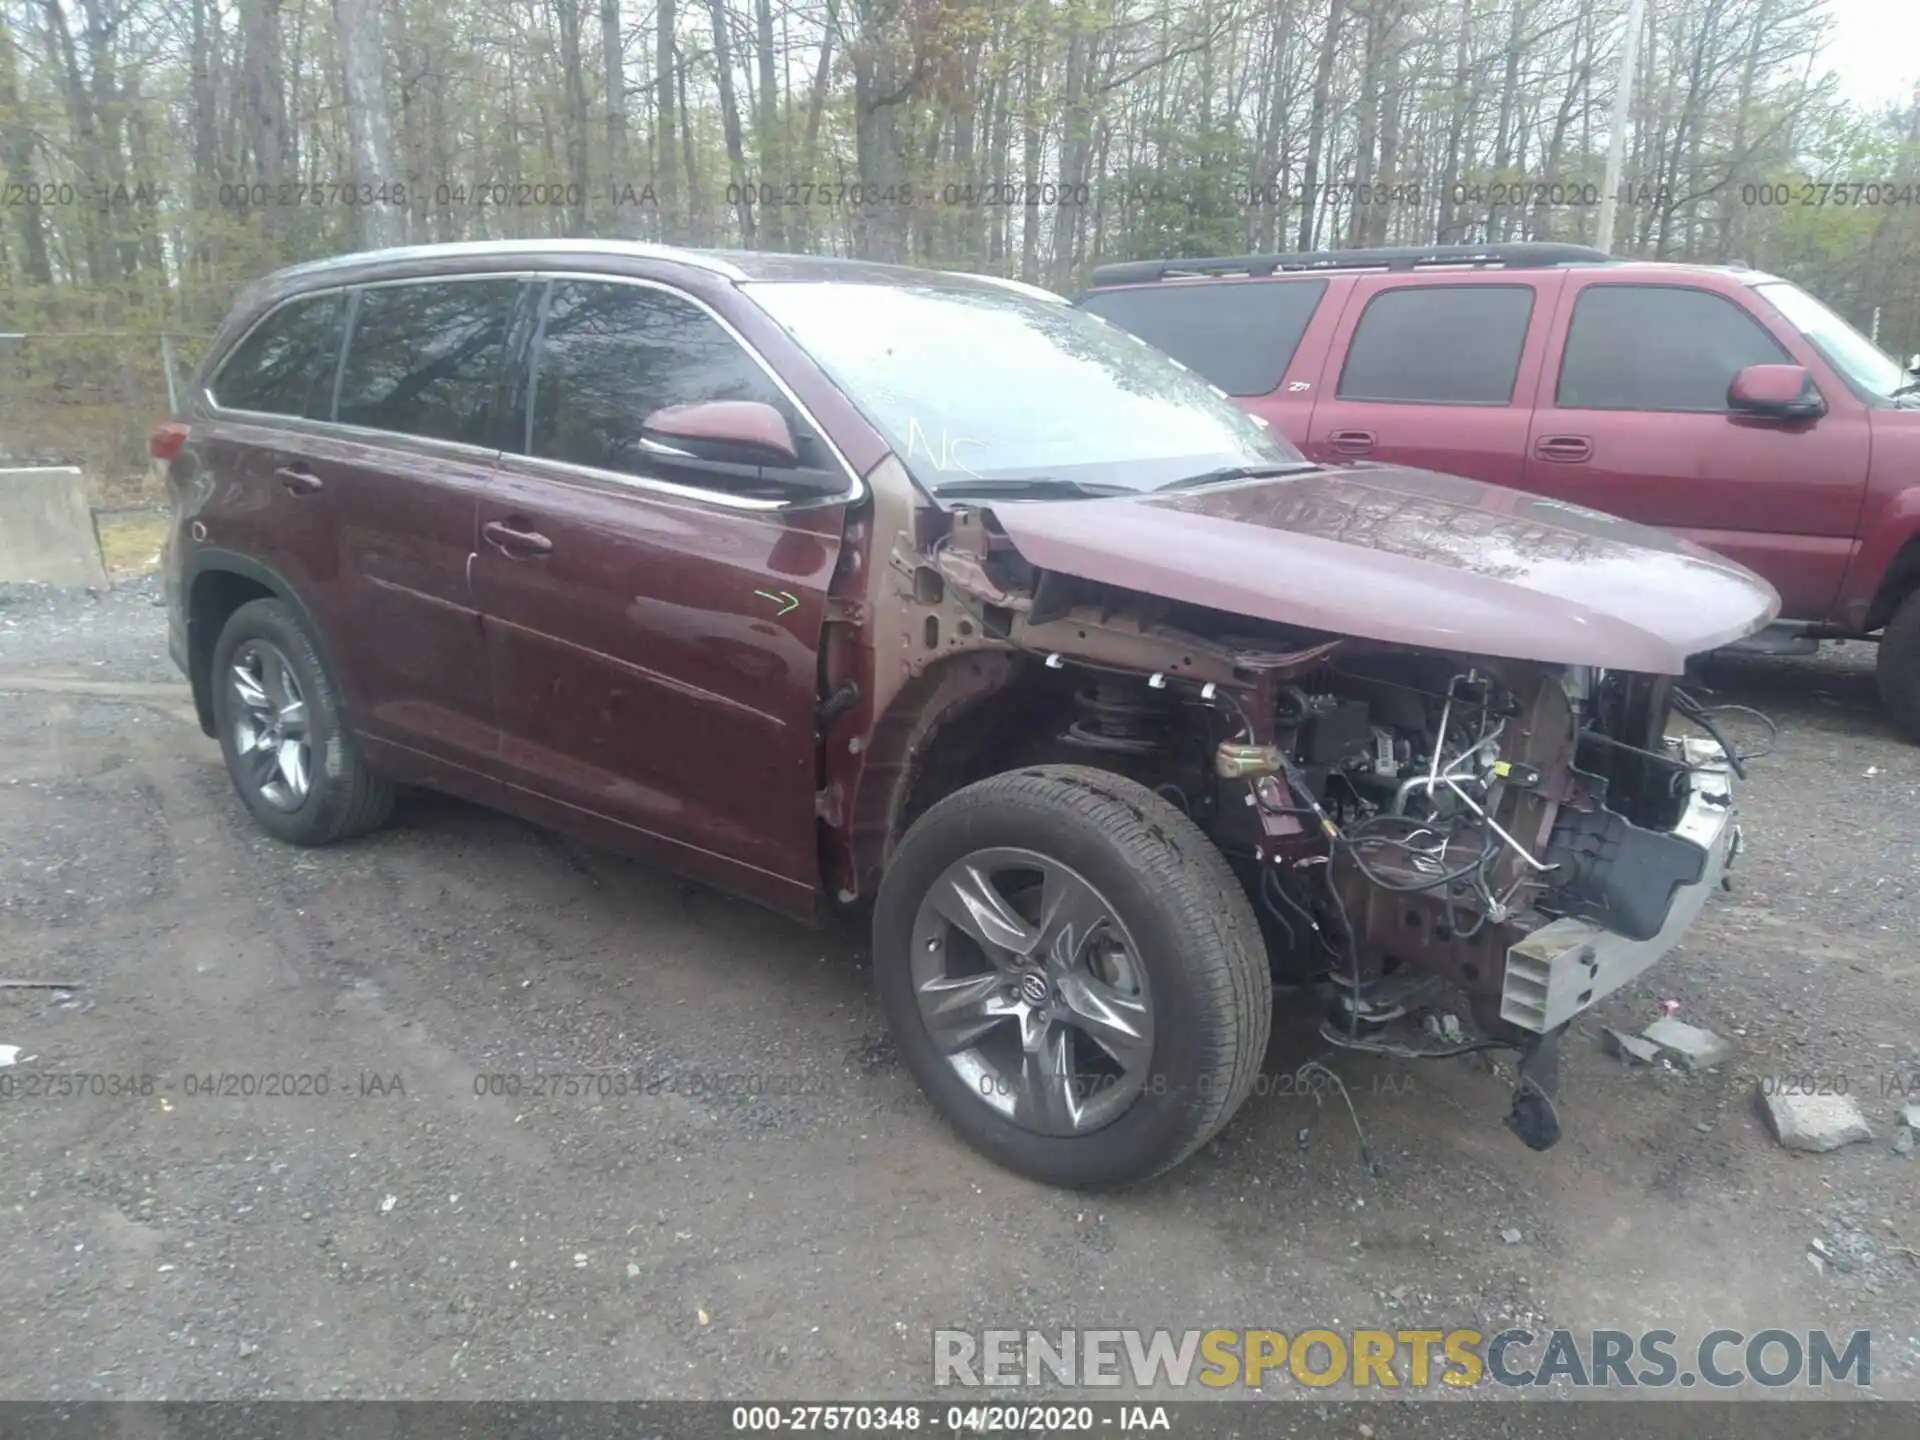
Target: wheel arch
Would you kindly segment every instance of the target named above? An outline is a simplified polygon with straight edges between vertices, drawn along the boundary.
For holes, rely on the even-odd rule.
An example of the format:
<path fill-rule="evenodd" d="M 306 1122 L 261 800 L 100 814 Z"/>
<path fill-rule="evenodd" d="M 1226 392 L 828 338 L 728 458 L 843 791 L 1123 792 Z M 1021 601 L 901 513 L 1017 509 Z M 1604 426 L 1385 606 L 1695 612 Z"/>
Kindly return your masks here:
<path fill-rule="evenodd" d="M 874 895 L 898 844 L 915 820 L 950 794 L 982 779 L 1035 764 L 1061 764 L 1141 782 L 1135 769 L 1095 750 L 1063 750 L 1063 737 L 1076 713 L 1075 688 L 1087 678 L 1120 672 L 1069 662 L 1055 670 L 1025 652 L 985 648 L 950 655 L 921 672 L 899 690 L 869 736 L 854 805 L 851 834 L 860 894 Z M 1144 686 L 1147 673 L 1135 676 Z"/>
<path fill-rule="evenodd" d="M 953 655 L 924 669 L 901 687 L 873 726 L 867 740 L 853 805 L 849 837 L 859 891 L 870 896 L 876 891 L 879 877 L 912 817 L 938 797 L 926 794 L 934 776 L 952 764 L 961 753 L 980 749 L 1019 723 L 1006 712 L 996 716 L 989 702 L 1012 685 L 1022 658 L 1008 651 L 981 649 Z M 981 717 L 985 723 L 974 728 L 959 723 L 970 717 Z"/>
<path fill-rule="evenodd" d="M 1920 587 L 1920 526 L 1917 526 L 1888 562 L 1866 611 L 1862 626 L 1863 632 L 1870 632 L 1883 628 L 1907 597 Z"/>
<path fill-rule="evenodd" d="M 214 647 L 230 616 L 243 605 L 259 599 L 277 599 L 292 608 L 307 631 L 336 694 L 341 689 L 312 610 L 280 573 L 250 556 L 213 547 L 195 552 L 186 584 L 188 674 L 197 717 L 205 735 L 215 735 L 212 699 L 212 664 Z"/>

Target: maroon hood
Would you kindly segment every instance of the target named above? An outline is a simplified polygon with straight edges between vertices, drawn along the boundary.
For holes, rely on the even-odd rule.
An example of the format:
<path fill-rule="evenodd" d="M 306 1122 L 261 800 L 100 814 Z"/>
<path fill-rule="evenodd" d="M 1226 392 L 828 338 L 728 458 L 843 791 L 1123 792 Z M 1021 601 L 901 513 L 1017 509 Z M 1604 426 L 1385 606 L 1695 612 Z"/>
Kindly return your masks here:
<path fill-rule="evenodd" d="M 1569 504 L 1435 472 L 1372 465 L 1242 482 L 1162 495 L 998 504 L 991 511 L 1023 558 L 1037 567 L 1151 595 L 1300 627 L 1429 649 L 1655 673 L 1680 674 L 1688 658 L 1760 630 L 1778 614 L 1779 596 L 1765 580 L 1732 562 L 1669 534 Z"/>

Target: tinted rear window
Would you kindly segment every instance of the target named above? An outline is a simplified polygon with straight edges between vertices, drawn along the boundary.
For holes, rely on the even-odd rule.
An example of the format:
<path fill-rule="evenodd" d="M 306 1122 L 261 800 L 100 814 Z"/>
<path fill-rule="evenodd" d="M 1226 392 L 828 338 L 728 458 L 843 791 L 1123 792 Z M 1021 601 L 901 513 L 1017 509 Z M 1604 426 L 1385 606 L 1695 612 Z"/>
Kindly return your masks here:
<path fill-rule="evenodd" d="M 368 287 L 360 293 L 341 376 L 337 419 L 344 424 L 491 447 L 497 439 L 493 418 L 496 385 L 518 281 L 488 279 Z"/>
<path fill-rule="evenodd" d="M 1395 287 L 1376 294 L 1367 305 L 1351 341 L 1337 390 L 1339 399 L 1395 401 L 1434 404 L 1507 404 L 1511 399 L 1535 295 L 1532 286 L 1440 285 Z"/>
<path fill-rule="evenodd" d="M 248 334 L 223 363 L 210 388 L 222 408 L 285 416 L 325 418 L 331 405 L 343 296 L 336 292 L 288 302 L 271 313 Z"/>
<path fill-rule="evenodd" d="M 1141 337 L 1233 396 L 1268 395 L 1278 386 L 1327 287 L 1324 279 L 1280 282 L 1178 282 L 1098 292 L 1085 296 L 1078 305 Z"/>

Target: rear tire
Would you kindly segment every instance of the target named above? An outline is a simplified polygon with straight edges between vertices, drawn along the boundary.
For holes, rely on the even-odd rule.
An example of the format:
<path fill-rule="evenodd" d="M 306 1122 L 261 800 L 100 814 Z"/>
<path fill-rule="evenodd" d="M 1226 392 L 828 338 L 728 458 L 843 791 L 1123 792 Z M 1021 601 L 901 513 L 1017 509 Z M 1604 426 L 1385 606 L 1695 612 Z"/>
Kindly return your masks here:
<path fill-rule="evenodd" d="M 223 628 L 212 653 L 211 692 L 217 734 L 234 788 L 262 828 L 283 841 L 310 847 L 374 830 L 388 819 L 394 802 L 394 785 L 367 770 L 342 717 L 337 696 L 315 643 L 292 608 L 278 599 L 261 599 L 236 608 Z"/>
<path fill-rule="evenodd" d="M 1883 630 L 1877 660 L 1877 681 L 1882 700 L 1892 720 L 1908 740 L 1920 744 L 1920 589 L 1907 596 Z"/>
<path fill-rule="evenodd" d="M 1141 1181 L 1176 1165 L 1219 1133 L 1255 1084 L 1268 1042 L 1272 1004 L 1269 963 L 1251 907 L 1222 855 L 1188 817 L 1152 790 L 1111 773 L 1079 767 L 1041 766 L 1001 774 L 966 787 L 927 810 L 903 838 L 882 881 L 874 919 L 874 960 L 879 998 L 897 1047 L 933 1105 L 969 1143 L 1008 1169 L 1051 1184 L 1098 1189 Z"/>

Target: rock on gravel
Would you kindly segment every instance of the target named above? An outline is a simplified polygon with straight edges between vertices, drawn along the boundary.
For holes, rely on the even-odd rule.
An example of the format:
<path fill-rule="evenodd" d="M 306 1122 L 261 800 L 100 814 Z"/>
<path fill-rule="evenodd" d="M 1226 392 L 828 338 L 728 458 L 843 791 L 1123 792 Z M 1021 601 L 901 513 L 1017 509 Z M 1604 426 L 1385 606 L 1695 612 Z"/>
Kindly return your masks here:
<path fill-rule="evenodd" d="M 1609 1027 L 1603 1030 L 1603 1044 L 1607 1053 L 1629 1064 L 1651 1064 L 1659 1058 L 1660 1050 L 1658 1045 L 1648 1040 Z"/>
<path fill-rule="evenodd" d="M 1838 1095 L 1783 1094 L 1784 1082 L 1763 1079 L 1758 1082 L 1760 1105 L 1779 1143 L 1785 1148 L 1817 1153 L 1829 1152 L 1848 1144 L 1872 1139 L 1872 1131 L 1852 1098 Z"/>
<path fill-rule="evenodd" d="M 1642 1038 L 1655 1045 L 1684 1069 L 1695 1073 L 1709 1069 L 1725 1060 L 1733 1051 L 1733 1043 L 1712 1032 L 1666 1016 L 1642 1031 Z"/>

